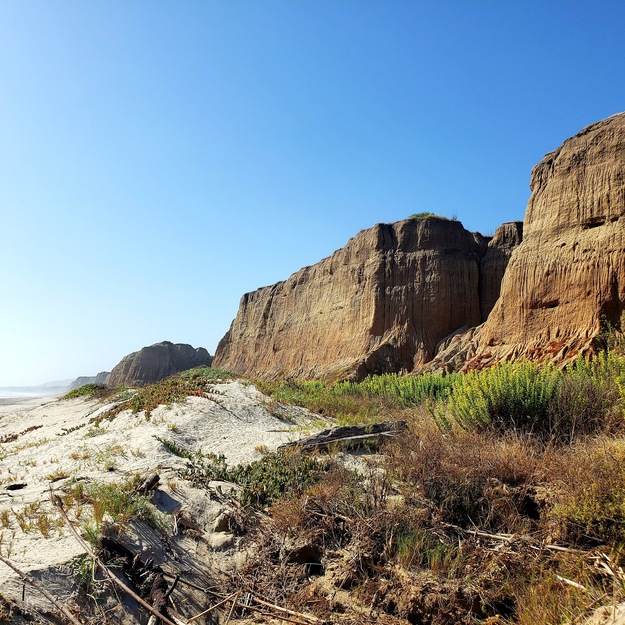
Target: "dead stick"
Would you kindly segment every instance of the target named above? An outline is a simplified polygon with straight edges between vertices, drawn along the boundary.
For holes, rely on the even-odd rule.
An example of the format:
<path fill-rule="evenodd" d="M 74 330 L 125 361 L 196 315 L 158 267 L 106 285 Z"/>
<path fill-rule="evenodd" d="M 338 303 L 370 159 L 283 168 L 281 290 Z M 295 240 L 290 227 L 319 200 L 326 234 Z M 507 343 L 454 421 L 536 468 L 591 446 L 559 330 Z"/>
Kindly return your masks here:
<path fill-rule="evenodd" d="M 27 583 L 43 595 L 47 599 L 74 625 L 82 625 L 74 616 L 47 591 L 25 573 L 19 569 L 3 556 L 0 556 L 0 560 L 15 572 Z"/>
<path fill-rule="evenodd" d="M 224 600 L 219 605 L 231 599 L 232 595 L 225 597 L 217 592 L 204 587 L 201 587 L 181 579 L 182 583 L 201 591 Z M 252 605 L 243 604 L 238 602 L 237 606 L 266 616 L 270 616 L 276 618 L 275 615 Z M 282 616 L 278 617 L 285 622 L 294 623 L 297 625 L 310 625 L 310 621 L 316 617 L 301 615 L 295 613 L 293 614 L 301 616 L 309 621 L 308 623 L 302 623 L 302 621 L 296 621 Z M 279 611 L 283 611 L 287 609 L 264 602 L 265 604 L 278 610 Z M 321 623 L 324 621 L 316 620 L 314 621 Z M 254 597 L 253 597 L 257 601 L 261 602 Z"/>
<path fill-rule="evenodd" d="M 237 591 L 224 599 L 218 603 L 210 607 L 204 611 L 187 620 L 188 625 L 189 624 L 202 617 L 214 610 L 220 607 L 229 601 L 237 595 L 239 591 Z"/>
<path fill-rule="evenodd" d="M 164 600 L 167 601 L 170 597 L 174 590 L 180 578 L 180 574 L 177 574 L 168 590 L 166 592 L 164 596 Z"/>
<path fill-rule="evenodd" d="M 71 522 L 64 509 L 63 504 L 58 496 L 53 495 L 52 502 L 58 509 L 68 527 L 81 546 L 110 580 L 128 594 L 152 614 L 168 625 L 180 625 L 171 620 L 154 608 L 140 597 L 123 582 L 110 572 L 108 568 L 103 564 L 76 530 Z"/>
<path fill-rule="evenodd" d="M 280 616 L 278 617 L 270 612 L 261 609 L 254 606 L 248 605 L 241 603 L 237 603 L 237 606 L 260 614 L 265 616 L 269 616 L 273 618 L 277 618 L 282 621 L 299 625 L 309 625 L 309 623 L 303 622 L 300 620 L 296 621 L 285 616 Z"/>
<path fill-rule="evenodd" d="M 321 620 L 311 615 L 311 616 L 288 609 L 265 601 L 253 595 L 253 600 L 261 605 L 289 614 L 289 615 L 305 619 L 313 622 L 314 623 L 318 623 L 322 622 Z"/>
<path fill-rule="evenodd" d="M 585 586 L 574 581 L 556 574 L 555 577 L 560 581 L 585 592 L 589 592 L 588 591 Z"/>
<path fill-rule="evenodd" d="M 238 602 L 238 599 L 241 593 L 239 589 L 235 594 L 234 600 L 233 600 L 231 608 L 226 619 L 225 624 L 226 625 L 229 623 L 236 606 Z"/>

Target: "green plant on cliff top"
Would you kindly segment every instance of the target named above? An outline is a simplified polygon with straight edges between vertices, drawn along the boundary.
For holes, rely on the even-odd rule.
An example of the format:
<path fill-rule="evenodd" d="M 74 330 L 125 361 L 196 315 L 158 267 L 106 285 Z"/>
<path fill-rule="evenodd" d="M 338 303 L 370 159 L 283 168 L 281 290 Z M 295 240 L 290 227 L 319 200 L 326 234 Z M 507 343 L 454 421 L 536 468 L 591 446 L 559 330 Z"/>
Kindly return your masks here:
<path fill-rule="evenodd" d="M 422 211 L 424 212 L 415 213 L 410 215 L 409 219 L 416 219 L 418 220 L 432 217 L 442 219 L 447 219 L 446 217 L 433 213 L 435 212 L 426 211 Z"/>

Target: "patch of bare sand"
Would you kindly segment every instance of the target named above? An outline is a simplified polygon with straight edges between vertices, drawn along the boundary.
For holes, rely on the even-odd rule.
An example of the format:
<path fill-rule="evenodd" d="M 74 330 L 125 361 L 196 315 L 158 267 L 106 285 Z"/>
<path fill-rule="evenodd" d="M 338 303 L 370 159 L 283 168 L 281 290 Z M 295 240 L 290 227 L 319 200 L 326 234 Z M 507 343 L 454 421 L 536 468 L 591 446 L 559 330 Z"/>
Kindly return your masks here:
<path fill-rule="evenodd" d="M 229 464 L 249 462 L 260 457 L 263 449 L 271 450 L 321 426 L 320 417 L 303 409 L 272 403 L 252 385 L 236 381 L 212 385 L 210 398 L 192 397 L 171 407 L 160 406 L 149 416 L 123 411 L 112 420 L 92 421 L 110 407 L 92 399 L 52 400 L 37 399 L 0 412 L 0 449 L 0 550 L 19 567 L 44 582 L 48 590 L 63 600 L 69 600 L 75 589 L 75 571 L 69 563 L 84 552 L 60 520 L 59 512 L 50 503 L 50 493 L 64 493 L 76 480 L 114 482 L 138 474 L 145 476 L 155 472 L 161 476 L 161 482 L 153 500 L 179 530 L 186 517 L 197 527 L 193 531 L 179 531 L 164 542 L 162 534 L 146 526 L 136 527 L 123 538 L 130 546 L 159 562 L 175 562 L 174 571 L 195 572 L 200 578 L 209 566 L 236 566 L 224 560 L 224 552 L 236 542 L 234 537 L 222 531 L 215 532 L 217 519 L 228 511 L 228 502 L 218 484 L 212 491 L 198 490 L 178 477 L 177 469 L 184 467 L 187 461 L 173 454 L 157 438 L 166 439 L 191 451 L 224 455 Z M 0 593 L 26 607 L 49 608 L 44 599 L 22 583 L 10 569 L 0 563 Z M 90 511 L 70 510 L 78 526 L 89 518 Z M 40 519 L 52 521 L 52 529 L 42 532 Z M 232 549 L 230 557 L 237 559 Z"/>

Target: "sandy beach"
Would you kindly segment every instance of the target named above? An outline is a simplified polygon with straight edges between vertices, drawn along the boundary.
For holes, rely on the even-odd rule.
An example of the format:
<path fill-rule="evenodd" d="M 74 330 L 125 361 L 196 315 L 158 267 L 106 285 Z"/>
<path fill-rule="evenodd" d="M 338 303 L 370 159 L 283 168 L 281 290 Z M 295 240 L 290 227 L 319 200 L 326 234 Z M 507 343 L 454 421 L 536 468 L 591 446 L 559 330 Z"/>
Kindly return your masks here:
<path fill-rule="evenodd" d="M 200 546 L 211 552 L 211 546 L 225 541 L 232 545 L 234 538 L 214 534 L 214 519 L 223 511 L 224 503 L 204 490 L 195 489 L 177 473 L 188 461 L 172 453 L 159 439 L 168 440 L 193 452 L 224 454 L 229 464 L 249 462 L 260 457 L 262 451 L 295 439 L 319 426 L 319 417 L 303 409 L 273 404 L 252 385 L 234 381 L 212 385 L 210 398 L 190 396 L 184 403 L 157 407 L 150 416 L 123 411 L 112 420 L 94 420 L 111 406 L 92 399 L 61 400 L 43 397 L 0 400 L 0 549 L 22 569 L 39 578 L 43 575 L 58 597 L 70 597 L 71 591 L 66 574 L 68 563 L 84 552 L 63 524 L 50 500 L 51 493 L 62 495 L 78 482 L 118 483 L 132 476 L 158 473 L 161 478 L 159 508 L 167 515 L 189 509 L 199 528 L 201 541 L 181 547 L 180 566 L 192 566 L 185 560 L 186 548 L 195 553 Z M 8 568 L 0 565 L 0 584 L 4 596 L 21 601 L 24 586 Z M 161 537 L 138 537 L 143 549 L 157 556 L 162 546 Z M 53 520 L 53 530 L 41 532 L 41 518 Z M 79 508 L 69 514 L 80 514 L 76 524 L 85 523 L 87 511 Z M 42 597 L 26 592 L 26 600 L 39 605 Z M 204 560 L 210 564 L 212 559 L 204 554 Z M 24 514 L 31 515 L 31 520 L 25 520 Z"/>
<path fill-rule="evenodd" d="M 55 395 L 51 396 L 41 396 L 19 397 L 0 397 L 0 415 L 8 414 L 21 411 L 29 410 L 46 404 L 55 402 L 58 400 L 58 396 Z"/>

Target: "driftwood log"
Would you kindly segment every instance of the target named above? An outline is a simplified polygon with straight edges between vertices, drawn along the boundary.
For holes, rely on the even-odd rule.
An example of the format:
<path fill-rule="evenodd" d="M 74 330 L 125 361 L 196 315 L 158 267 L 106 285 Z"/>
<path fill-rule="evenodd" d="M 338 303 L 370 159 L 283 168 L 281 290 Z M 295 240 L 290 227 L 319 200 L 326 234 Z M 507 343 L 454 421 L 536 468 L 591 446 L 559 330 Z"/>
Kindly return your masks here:
<path fill-rule="evenodd" d="M 366 442 L 377 441 L 397 436 L 408 431 L 407 424 L 404 420 L 365 425 L 342 426 L 325 430 L 317 434 L 300 439 L 280 446 L 279 450 L 296 447 L 305 450 L 314 450 L 326 448 L 336 443 L 348 443 L 352 445 L 360 445 Z"/>

